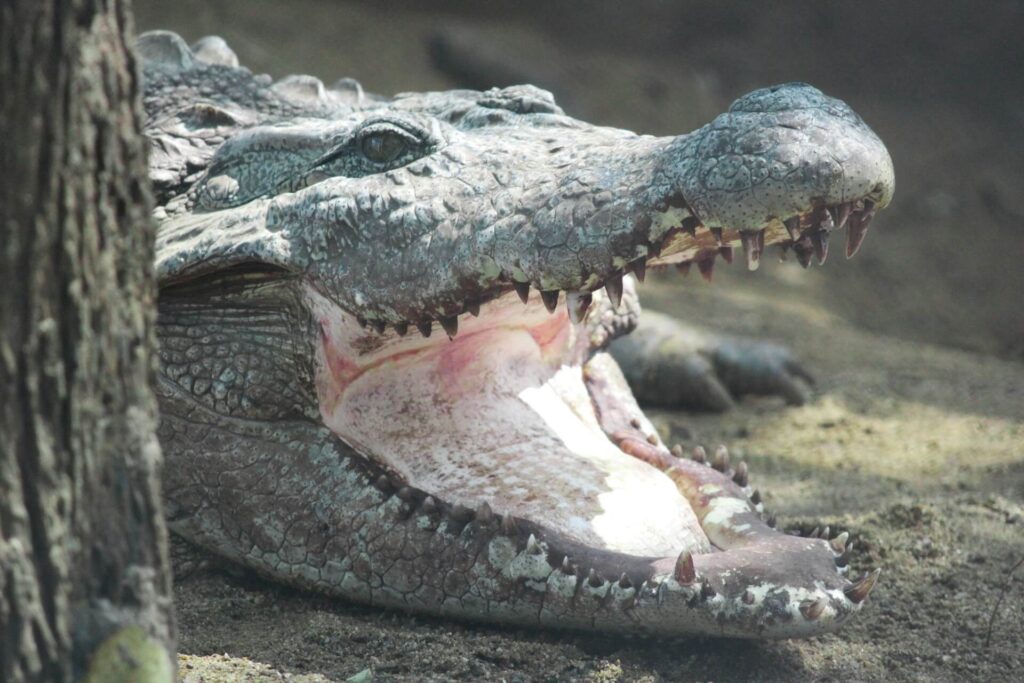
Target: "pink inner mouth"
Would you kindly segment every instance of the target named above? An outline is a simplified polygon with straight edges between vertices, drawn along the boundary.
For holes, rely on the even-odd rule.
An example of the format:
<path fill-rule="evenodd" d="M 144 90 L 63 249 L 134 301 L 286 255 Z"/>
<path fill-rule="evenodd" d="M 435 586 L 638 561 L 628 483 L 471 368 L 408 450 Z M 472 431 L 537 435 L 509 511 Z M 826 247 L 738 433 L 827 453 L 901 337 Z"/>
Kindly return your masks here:
<path fill-rule="evenodd" d="M 310 289 L 307 294 L 320 322 L 323 342 L 317 353 L 317 386 L 324 423 L 357 451 L 397 473 L 411 485 L 452 503 L 474 508 L 485 501 L 496 512 L 530 520 L 592 547 L 638 555 L 675 557 L 684 549 L 703 554 L 711 546 L 689 502 L 667 474 L 618 448 L 606 435 L 600 424 L 579 363 L 572 360 L 576 329 L 563 311 L 550 316 L 537 299 L 524 306 L 511 294 L 485 305 L 479 318 L 467 318 L 456 338 L 384 335 L 362 330 L 355 319 Z"/>
<path fill-rule="evenodd" d="M 656 437 L 610 355 L 585 356 L 587 324 L 571 324 L 564 308 L 551 316 L 537 294 L 524 306 L 514 292 L 485 303 L 476 316 L 463 316 L 457 338 L 373 331 L 309 286 L 305 301 L 321 326 L 321 342 L 315 353 L 316 384 L 323 423 L 356 451 L 391 474 L 378 488 L 396 487 L 399 498 L 431 495 L 457 521 L 465 512 L 477 519 L 500 517 L 519 538 L 527 555 L 546 555 L 543 561 L 579 586 L 584 575 L 591 586 L 606 585 L 604 577 L 618 577 L 618 586 L 664 587 L 688 607 L 700 606 L 715 623 L 757 621 L 734 630 L 738 634 L 768 628 L 778 635 L 811 634 L 834 628 L 861 604 L 877 580 L 877 570 L 851 585 L 844 577 L 848 538 L 802 538 L 779 533 L 763 520 L 763 508 L 752 497 L 743 462 L 733 471 L 725 448 L 718 450 L 710 467 L 698 448 L 692 460 L 674 456 Z"/>

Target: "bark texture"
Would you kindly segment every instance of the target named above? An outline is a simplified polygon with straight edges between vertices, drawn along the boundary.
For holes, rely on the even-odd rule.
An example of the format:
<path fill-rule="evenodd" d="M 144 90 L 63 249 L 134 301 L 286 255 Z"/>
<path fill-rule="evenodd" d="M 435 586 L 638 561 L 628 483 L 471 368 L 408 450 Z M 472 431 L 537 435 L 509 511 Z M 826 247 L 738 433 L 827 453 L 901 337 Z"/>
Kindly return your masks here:
<path fill-rule="evenodd" d="M 155 436 L 154 364 L 152 248 L 153 239 L 135 61 L 124 44 L 132 31 L 126 6 L 121 0 L 5 0 L 0 9 L 0 682 L 118 679 L 159 680 L 172 676 L 173 626 L 165 533 L 159 501 L 158 473 L 160 452 Z"/>

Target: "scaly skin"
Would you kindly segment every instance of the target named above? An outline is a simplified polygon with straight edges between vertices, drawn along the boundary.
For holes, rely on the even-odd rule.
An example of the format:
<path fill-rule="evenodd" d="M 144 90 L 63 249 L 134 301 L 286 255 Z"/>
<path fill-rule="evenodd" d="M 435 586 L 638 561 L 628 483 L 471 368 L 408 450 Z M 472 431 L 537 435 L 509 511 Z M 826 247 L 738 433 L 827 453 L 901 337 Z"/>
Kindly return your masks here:
<path fill-rule="evenodd" d="M 847 225 L 854 252 L 875 210 L 889 204 L 893 189 L 892 164 L 882 143 L 848 106 L 800 83 L 747 94 L 709 125 L 688 135 L 660 138 L 586 124 L 564 115 L 549 94 L 528 85 L 489 91 L 402 94 L 388 100 L 367 95 L 350 79 L 328 89 L 308 76 L 273 83 L 238 67 L 234 53 L 217 37 L 189 47 L 176 35 L 160 32 L 141 36 L 152 181 L 158 197 L 162 428 L 171 528 L 202 546 L 281 581 L 371 604 L 486 621 L 612 631 L 764 637 L 806 636 L 834 629 L 861 606 L 878 573 L 853 583 L 843 578 L 848 539 L 795 538 L 771 530 L 745 469 L 719 450 L 709 466 L 700 450 L 690 460 L 668 452 L 639 408 L 626 382 L 649 386 L 660 375 L 695 380 L 671 402 L 725 408 L 732 393 L 778 393 L 799 401 L 793 378 L 807 376 L 785 352 L 752 342 L 691 337 L 685 354 L 663 341 L 688 336 L 674 321 L 654 320 L 631 346 L 622 336 L 638 324 L 634 282 L 651 265 L 696 265 L 707 275 L 715 258 L 742 243 L 749 267 L 755 267 L 765 244 L 789 244 L 801 260 L 824 259 L 829 231 Z"/>

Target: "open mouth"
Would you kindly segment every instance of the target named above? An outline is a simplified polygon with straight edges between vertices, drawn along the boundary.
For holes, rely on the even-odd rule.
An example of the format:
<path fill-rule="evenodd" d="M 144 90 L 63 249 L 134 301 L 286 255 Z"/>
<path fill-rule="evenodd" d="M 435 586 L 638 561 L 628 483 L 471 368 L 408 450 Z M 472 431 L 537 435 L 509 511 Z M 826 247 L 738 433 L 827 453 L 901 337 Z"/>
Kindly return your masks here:
<path fill-rule="evenodd" d="M 316 359 L 316 386 L 324 424 L 381 471 L 377 487 L 402 499 L 409 514 L 421 515 L 425 524 L 444 524 L 456 532 L 473 522 L 509 538 L 513 546 L 565 580 L 568 596 L 586 590 L 633 601 L 671 601 L 702 614 L 724 634 L 798 635 L 835 628 L 864 601 L 878 577 L 877 570 L 852 583 L 844 577 L 849 554 L 848 536 L 800 538 L 774 531 L 749 480 L 745 463 L 731 463 L 724 447 L 710 457 L 699 448 L 687 457 L 664 444 L 635 401 L 618 368 L 606 354 L 588 355 L 589 311 L 593 302 L 619 308 L 626 272 L 642 280 L 647 267 L 675 264 L 685 270 L 694 263 L 708 279 L 718 256 L 732 263 L 734 245 L 741 244 L 749 267 L 755 269 L 767 244 L 792 249 L 802 264 L 826 260 L 830 232 L 846 227 L 848 256 L 858 251 L 876 206 L 865 198 L 830 207 L 822 205 L 754 231 L 705 228 L 688 210 L 674 217 L 680 223 L 663 231 L 645 257 L 630 261 L 588 291 L 567 293 L 565 308 L 558 308 L 559 291 L 531 292 L 528 283 L 512 283 L 467 307 L 461 321 L 439 320 L 447 335 L 431 336 L 431 321 L 408 321 L 420 327 L 420 334 L 408 334 L 409 323 L 376 328 L 336 305 L 310 284 L 304 294 L 322 333 Z"/>

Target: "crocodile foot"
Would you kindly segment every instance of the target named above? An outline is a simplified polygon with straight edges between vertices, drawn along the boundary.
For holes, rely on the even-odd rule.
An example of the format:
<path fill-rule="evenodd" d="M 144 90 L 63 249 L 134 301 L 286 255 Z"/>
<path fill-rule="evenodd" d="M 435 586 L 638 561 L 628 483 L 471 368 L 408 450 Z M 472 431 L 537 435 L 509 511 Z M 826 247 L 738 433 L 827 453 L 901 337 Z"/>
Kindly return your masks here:
<path fill-rule="evenodd" d="M 675 408 L 719 412 L 729 409 L 737 398 L 747 395 L 782 396 L 789 405 L 801 405 L 808 399 L 810 386 L 814 384 L 813 377 L 787 348 L 773 343 L 736 337 L 723 337 L 694 330 L 667 316 L 647 310 L 633 334 L 614 340 L 609 349 L 621 367 L 632 390 L 642 404 Z"/>

